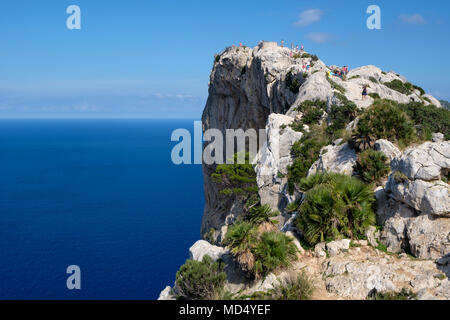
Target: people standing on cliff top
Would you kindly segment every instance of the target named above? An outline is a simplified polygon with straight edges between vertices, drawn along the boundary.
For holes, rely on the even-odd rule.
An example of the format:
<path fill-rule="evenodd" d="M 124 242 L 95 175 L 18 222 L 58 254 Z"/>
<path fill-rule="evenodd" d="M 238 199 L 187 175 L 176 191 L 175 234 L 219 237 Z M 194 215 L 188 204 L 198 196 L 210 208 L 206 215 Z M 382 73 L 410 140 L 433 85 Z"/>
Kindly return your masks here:
<path fill-rule="evenodd" d="M 301 51 L 304 51 L 304 45 L 302 43 L 301 47 Z"/>
<path fill-rule="evenodd" d="M 296 46 L 296 50 L 298 53 L 299 49 L 299 46 L 297 44 Z"/>
<path fill-rule="evenodd" d="M 284 47 L 284 40 L 281 40 L 281 47 Z"/>
<path fill-rule="evenodd" d="M 365 99 L 367 95 L 367 87 L 369 86 L 365 85 L 363 87 L 362 96 L 362 100 L 366 100 Z"/>

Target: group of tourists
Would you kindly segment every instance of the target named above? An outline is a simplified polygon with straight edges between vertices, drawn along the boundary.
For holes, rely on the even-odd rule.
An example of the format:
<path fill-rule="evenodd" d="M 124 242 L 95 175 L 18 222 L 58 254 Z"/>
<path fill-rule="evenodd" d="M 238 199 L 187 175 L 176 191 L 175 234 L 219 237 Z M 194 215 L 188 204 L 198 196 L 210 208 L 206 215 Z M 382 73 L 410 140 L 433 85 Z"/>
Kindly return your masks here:
<path fill-rule="evenodd" d="M 304 52 L 304 47 L 303 43 L 299 48 L 299 45 L 294 45 L 294 43 L 291 43 L 291 51 L 294 52 L 298 53 L 303 52 Z M 284 47 L 285 45 L 285 41 L 283 40 L 281 40 L 281 47 Z"/>
<path fill-rule="evenodd" d="M 329 78 L 331 78 L 331 76 L 336 76 L 342 78 L 340 79 L 344 79 L 347 75 L 349 71 L 348 66 L 344 66 L 340 68 L 335 66 L 330 66 L 329 69 L 330 69 L 327 73 Z"/>

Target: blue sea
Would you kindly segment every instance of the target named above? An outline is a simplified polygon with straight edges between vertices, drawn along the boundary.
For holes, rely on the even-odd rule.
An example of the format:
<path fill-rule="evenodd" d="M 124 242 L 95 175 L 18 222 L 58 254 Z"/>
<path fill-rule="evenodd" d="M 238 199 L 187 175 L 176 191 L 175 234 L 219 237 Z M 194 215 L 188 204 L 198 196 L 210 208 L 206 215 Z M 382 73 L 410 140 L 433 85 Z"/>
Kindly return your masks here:
<path fill-rule="evenodd" d="M 169 140 L 174 129 L 183 128 L 193 131 L 193 120 L 55 120 L 0 120 L 0 299 L 157 299 L 159 292 L 167 285 L 173 285 L 176 272 L 188 257 L 188 249 L 199 237 L 204 201 L 201 165 L 174 165 L 171 161 L 171 149 L 176 143 Z M 81 290 L 68 290 L 66 268 L 71 265 L 78 265 L 81 269 Z"/>

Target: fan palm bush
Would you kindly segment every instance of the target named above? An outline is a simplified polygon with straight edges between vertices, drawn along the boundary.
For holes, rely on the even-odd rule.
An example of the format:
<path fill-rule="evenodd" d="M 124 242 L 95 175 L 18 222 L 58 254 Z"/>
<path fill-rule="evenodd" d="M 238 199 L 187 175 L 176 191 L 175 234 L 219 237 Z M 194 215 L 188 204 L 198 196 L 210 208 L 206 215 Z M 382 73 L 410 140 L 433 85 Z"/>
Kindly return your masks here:
<path fill-rule="evenodd" d="M 292 260 L 296 260 L 297 258 L 296 254 L 298 250 L 294 244 L 292 239 L 284 234 L 279 232 L 264 232 L 261 237 L 257 245 L 254 249 L 253 252 L 255 259 L 255 272 L 256 278 L 268 276 L 267 275 L 276 269 L 289 266 Z"/>
<path fill-rule="evenodd" d="M 298 215 L 296 219 L 296 226 L 310 245 L 314 245 L 323 241 L 330 241 L 347 237 L 354 239 L 363 237 L 365 230 L 370 226 L 375 224 L 375 214 L 372 207 L 375 200 L 374 195 L 371 189 L 361 181 L 355 178 L 339 174 L 323 173 L 303 179 L 300 185 L 306 189 L 305 199 L 298 209 Z"/>
<path fill-rule="evenodd" d="M 259 224 L 267 222 L 269 223 L 272 222 L 272 218 L 276 217 L 279 213 L 275 211 L 272 211 L 271 207 L 267 204 L 262 206 L 257 206 L 250 209 L 250 214 L 249 219 L 251 223 L 255 224 Z"/>
<path fill-rule="evenodd" d="M 381 179 L 389 174 L 390 168 L 387 156 L 383 152 L 372 150 L 374 149 L 368 149 L 358 154 L 357 161 L 355 165 L 355 170 L 358 174 L 360 178 L 364 181 L 368 183 L 373 183 L 371 182 L 379 183 Z"/>

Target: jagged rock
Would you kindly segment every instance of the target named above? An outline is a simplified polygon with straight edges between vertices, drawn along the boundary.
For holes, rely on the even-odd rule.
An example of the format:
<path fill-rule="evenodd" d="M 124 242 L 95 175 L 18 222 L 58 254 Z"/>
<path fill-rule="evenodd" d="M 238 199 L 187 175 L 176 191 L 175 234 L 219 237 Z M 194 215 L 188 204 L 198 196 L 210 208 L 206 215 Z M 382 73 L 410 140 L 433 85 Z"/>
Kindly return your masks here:
<path fill-rule="evenodd" d="M 346 239 L 342 239 L 344 240 L 333 241 L 326 244 L 326 248 L 328 252 L 330 257 L 332 257 L 339 254 L 340 253 L 349 249 L 351 240 Z"/>
<path fill-rule="evenodd" d="M 410 218 L 415 217 L 414 210 L 406 205 L 392 199 L 389 199 L 378 207 L 377 214 L 379 221 L 382 221 L 383 227 L 380 237 L 380 241 L 385 245 L 390 252 L 401 252 L 409 247 L 408 240 L 405 230 L 407 224 Z"/>
<path fill-rule="evenodd" d="M 355 151 L 350 147 L 348 143 L 345 143 L 341 145 L 329 145 L 325 147 L 321 150 L 319 158 L 311 167 L 308 172 L 308 176 L 317 173 L 326 171 L 350 175 L 354 174 L 353 173 L 353 168 L 356 162 L 357 158 Z"/>
<path fill-rule="evenodd" d="M 434 105 L 439 108 L 442 108 L 442 106 L 439 100 L 434 97 L 433 96 L 429 94 L 426 94 L 421 97 L 426 98 L 427 98 L 432 102 L 430 103 L 424 99 L 423 102 L 425 105 L 429 105 L 430 104 Z"/>
<path fill-rule="evenodd" d="M 416 257 L 424 259 L 438 259 L 450 252 L 450 218 L 435 218 L 429 215 L 423 215 L 409 220 L 406 226 L 406 233 L 409 240 L 409 244 L 411 252 Z"/>
<path fill-rule="evenodd" d="M 404 151 L 401 157 L 392 161 L 391 166 L 393 171 L 397 170 L 403 173 L 411 180 L 420 179 L 426 181 L 438 180 L 446 173 L 450 170 L 450 141 L 440 142 L 435 143 L 431 142 L 427 142 L 419 146 L 411 147 Z"/>
<path fill-rule="evenodd" d="M 368 108 L 375 100 L 368 95 L 365 100 L 362 100 L 362 89 L 364 85 L 368 85 L 368 93 L 377 93 L 381 99 L 388 99 L 403 103 L 408 103 L 412 101 L 422 102 L 420 94 L 414 93 L 408 96 L 392 89 L 391 89 L 383 84 L 395 80 L 399 80 L 405 82 L 405 80 L 393 73 L 387 73 L 385 76 L 380 69 L 374 66 L 366 66 L 357 68 L 350 71 L 347 76 L 348 81 L 343 81 L 337 77 L 333 77 L 333 80 L 346 89 L 345 95 L 348 99 L 354 102 L 359 108 Z"/>
<path fill-rule="evenodd" d="M 416 293 L 421 290 L 428 289 L 432 298 L 444 299 L 450 292 L 442 292 L 442 288 L 447 285 L 447 279 L 440 280 L 434 276 L 440 272 L 432 261 L 403 259 L 400 260 L 396 257 L 387 255 L 379 251 L 365 247 L 364 250 L 354 250 L 359 248 L 351 249 L 348 254 L 331 257 L 325 265 L 324 270 L 325 284 L 328 291 L 341 297 L 353 299 L 365 299 L 371 291 L 384 292 L 399 292 L 403 287 Z"/>
<path fill-rule="evenodd" d="M 287 167 L 292 164 L 291 149 L 293 144 L 302 138 L 303 133 L 292 130 L 289 125 L 293 123 L 294 119 L 288 116 L 279 114 L 270 114 L 267 125 L 266 124 L 267 141 L 266 145 L 260 150 L 256 159 L 256 168 L 257 182 L 262 205 L 269 204 L 273 210 L 282 210 L 287 203 L 287 199 L 281 203 L 279 202 L 285 199 L 283 190 L 287 182 Z"/>
<path fill-rule="evenodd" d="M 326 245 L 326 243 L 324 242 L 323 242 L 316 244 L 316 246 L 314 248 L 314 252 L 315 256 L 320 258 L 325 257 L 327 256 Z"/>
<path fill-rule="evenodd" d="M 384 224 L 381 236 L 381 242 L 386 245 L 389 251 L 396 252 L 409 251 L 417 257 L 427 259 L 437 259 L 449 251 L 450 223 L 450 203 L 449 199 L 450 189 L 448 184 L 438 179 L 447 174 L 450 167 L 450 142 L 428 142 L 419 146 L 408 149 L 400 156 L 391 161 L 391 167 L 393 171 L 389 177 L 386 187 L 386 194 L 377 196 L 378 209 L 377 214 L 378 222 Z"/>
<path fill-rule="evenodd" d="M 210 78 L 209 96 L 202 116 L 203 130 L 218 129 L 224 136 L 227 129 L 241 129 L 245 131 L 249 129 L 265 129 L 269 113 L 286 113 L 300 95 L 293 92 L 287 82 L 287 78 L 296 78 L 301 85 L 304 81 L 301 68 L 303 63 L 311 59 L 295 59 L 290 56 L 290 49 L 282 48 L 271 42 L 262 42 L 253 49 L 242 47 L 231 47 L 224 50 L 216 59 Z M 242 210 L 243 203 L 239 203 L 235 197 L 221 195 L 219 188 L 211 179 L 211 174 L 215 171 L 216 165 L 203 164 L 205 203 L 201 232 L 202 237 L 206 236 L 211 229 L 220 230 L 225 225 L 232 223 Z M 322 62 L 317 61 L 309 73 L 324 66 Z M 229 212 L 233 209 L 233 217 Z M 224 149 L 224 159 L 226 154 Z M 219 238 L 223 237 L 222 233 Z"/>
<path fill-rule="evenodd" d="M 292 231 L 288 231 L 284 234 L 292 239 L 294 244 L 298 250 L 300 254 L 306 253 L 305 252 L 305 250 L 301 245 L 299 241 L 295 235 Z"/>
<path fill-rule="evenodd" d="M 375 150 L 383 152 L 388 158 L 391 161 L 395 158 L 401 155 L 400 151 L 394 144 L 389 141 L 384 139 L 381 139 L 376 141 L 374 146 Z"/>
<path fill-rule="evenodd" d="M 213 261 L 217 261 L 217 260 L 222 258 L 223 255 L 227 253 L 227 251 L 225 248 L 212 245 L 208 242 L 203 240 L 199 240 L 189 249 L 190 259 L 198 261 L 202 261 L 203 257 L 206 255 L 210 256 L 213 260 Z"/>
<path fill-rule="evenodd" d="M 333 95 L 333 91 L 330 84 L 327 80 L 325 71 L 321 72 L 317 72 L 310 75 L 300 89 L 300 92 L 297 99 L 290 110 L 286 114 L 290 116 L 294 116 L 299 112 L 294 110 L 303 102 L 307 100 L 316 101 L 314 100 L 325 101 L 329 101 Z M 323 64 L 323 70 L 325 67 Z"/>
<path fill-rule="evenodd" d="M 379 232 L 377 231 L 375 227 L 371 226 L 366 229 L 365 234 L 366 237 L 368 242 L 371 246 L 376 247 L 378 246 Z"/>
<path fill-rule="evenodd" d="M 158 300 L 176 300 L 176 298 L 173 294 L 172 289 L 170 286 L 167 286 L 160 294 Z"/>
<path fill-rule="evenodd" d="M 450 195 L 450 188 L 448 184 L 442 181 L 430 182 L 419 180 L 400 182 L 395 181 L 395 177 L 391 174 L 386 185 L 386 189 L 390 192 L 390 196 L 398 201 L 402 202 L 413 208 L 426 214 L 430 214 L 438 216 L 450 216 L 450 203 L 449 199 Z"/>
<path fill-rule="evenodd" d="M 444 140 L 444 135 L 441 133 L 433 133 L 432 136 L 432 141 L 435 142 L 443 142 Z"/>

